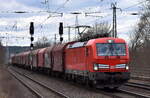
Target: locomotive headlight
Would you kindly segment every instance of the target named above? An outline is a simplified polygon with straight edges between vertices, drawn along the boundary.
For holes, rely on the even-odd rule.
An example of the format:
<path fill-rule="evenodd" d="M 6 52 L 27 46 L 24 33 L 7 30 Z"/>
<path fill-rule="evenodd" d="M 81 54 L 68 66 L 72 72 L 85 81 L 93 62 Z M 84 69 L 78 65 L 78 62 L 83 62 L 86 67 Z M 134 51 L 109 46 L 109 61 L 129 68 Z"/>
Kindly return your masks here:
<path fill-rule="evenodd" d="M 94 70 L 98 71 L 96 70 L 98 70 L 98 65 L 96 64 L 94 64 Z"/>
<path fill-rule="evenodd" d="M 113 43 L 115 41 L 110 39 L 109 38 L 108 43 Z"/>
<path fill-rule="evenodd" d="M 129 70 L 129 66 L 126 66 L 126 70 Z"/>

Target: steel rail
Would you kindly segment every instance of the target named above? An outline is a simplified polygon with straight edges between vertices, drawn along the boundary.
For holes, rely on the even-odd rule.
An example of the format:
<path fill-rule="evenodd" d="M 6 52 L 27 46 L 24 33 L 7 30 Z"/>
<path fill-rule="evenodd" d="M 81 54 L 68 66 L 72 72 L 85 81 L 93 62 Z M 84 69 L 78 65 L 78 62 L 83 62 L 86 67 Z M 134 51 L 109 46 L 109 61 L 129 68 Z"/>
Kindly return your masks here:
<path fill-rule="evenodd" d="M 123 89 L 118 89 L 118 91 L 126 93 L 131 95 L 136 96 L 140 98 L 150 98 L 150 96 L 144 94 L 138 93 L 140 92 L 135 92 Z"/>
<path fill-rule="evenodd" d="M 124 85 L 134 87 L 145 89 L 148 90 L 150 90 L 150 85 L 142 83 L 129 82 Z"/>
<path fill-rule="evenodd" d="M 8 72 L 16 79 L 22 84 L 35 95 L 38 97 L 36 98 L 43 98 L 43 96 L 31 87 L 29 86 L 23 81 L 18 77 L 17 76 L 16 74 L 9 69 L 8 68 Z"/>
<path fill-rule="evenodd" d="M 27 78 L 41 86 L 42 86 L 47 89 L 60 96 L 64 98 L 69 98 L 69 97 L 62 93 L 58 91 L 57 91 L 54 89 L 47 86 L 41 82 L 35 80 L 31 78 L 31 77 L 21 73 L 22 72 L 17 71 L 14 69 L 12 69 L 12 70 L 21 75 Z"/>
<path fill-rule="evenodd" d="M 123 89 L 118 89 L 116 93 L 113 92 L 113 93 L 105 91 L 102 91 L 98 89 L 93 90 L 98 93 L 101 93 L 107 96 L 112 96 L 114 98 L 123 98 L 120 96 L 116 95 L 118 91 L 122 93 L 124 93 L 139 97 L 146 98 L 150 98 L 150 96 L 141 94 L 139 93 L 134 92 Z M 60 92 L 57 91 L 53 89 L 48 87 L 44 84 L 31 78 L 31 77 L 24 74 L 14 69 L 13 69 L 15 72 L 21 75 L 22 75 L 27 78 L 31 80 L 44 87 L 51 90 L 53 92 L 65 98 L 69 98 L 69 97 Z M 87 87 L 86 88 L 90 90 L 92 89 L 88 87 Z"/>

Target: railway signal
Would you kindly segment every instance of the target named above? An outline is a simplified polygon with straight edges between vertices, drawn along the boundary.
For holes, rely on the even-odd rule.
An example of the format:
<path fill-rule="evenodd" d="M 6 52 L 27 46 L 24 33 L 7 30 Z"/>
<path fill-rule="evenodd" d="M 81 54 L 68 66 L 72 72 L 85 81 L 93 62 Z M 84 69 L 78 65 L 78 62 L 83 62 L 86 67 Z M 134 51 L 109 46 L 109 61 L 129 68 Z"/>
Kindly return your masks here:
<path fill-rule="evenodd" d="M 64 23 L 60 22 L 59 27 L 59 35 L 63 35 L 63 24 Z"/>
<path fill-rule="evenodd" d="M 30 22 L 30 35 L 33 35 L 34 33 L 34 23 L 32 22 Z"/>
<path fill-rule="evenodd" d="M 31 39 L 30 37 L 31 40 L 30 49 L 33 50 L 34 44 L 33 46 L 34 36 L 33 38 L 34 32 L 34 22 L 30 22 L 30 31 Z"/>
<path fill-rule="evenodd" d="M 31 41 L 34 41 L 34 37 L 32 35 L 31 37 Z"/>
<path fill-rule="evenodd" d="M 60 40 L 61 44 L 63 40 L 62 34 L 63 36 L 63 23 L 61 21 L 59 24 L 59 30 Z"/>
<path fill-rule="evenodd" d="M 63 37 L 60 37 L 60 42 L 64 41 L 63 40 Z"/>
<path fill-rule="evenodd" d="M 30 46 L 31 47 L 33 47 L 33 43 L 31 43 Z M 31 48 L 31 49 L 32 49 L 33 48 Z"/>

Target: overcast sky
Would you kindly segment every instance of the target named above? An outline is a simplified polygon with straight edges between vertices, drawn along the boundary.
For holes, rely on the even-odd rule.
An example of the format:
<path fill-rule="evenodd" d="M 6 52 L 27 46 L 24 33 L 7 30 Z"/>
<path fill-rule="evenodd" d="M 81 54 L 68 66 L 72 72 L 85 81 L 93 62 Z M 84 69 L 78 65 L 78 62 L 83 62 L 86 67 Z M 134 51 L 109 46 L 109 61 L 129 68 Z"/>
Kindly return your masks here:
<path fill-rule="evenodd" d="M 132 31 L 138 22 L 140 16 L 136 16 L 130 15 L 130 13 L 135 12 L 139 12 L 142 6 L 144 0 L 48 0 L 0 0 L 0 33 L 1 39 L 4 45 L 8 44 L 6 45 L 28 46 L 30 45 L 29 32 L 29 24 L 32 20 L 35 24 L 35 41 L 40 38 L 44 36 L 53 41 L 54 41 L 54 34 L 58 34 L 58 30 L 59 22 L 63 22 L 65 27 L 66 26 L 73 26 L 75 23 L 75 15 L 69 13 L 76 12 L 78 12 L 83 13 L 78 16 L 78 23 L 81 25 L 88 25 L 92 26 L 95 22 L 99 23 L 106 22 L 110 24 L 112 24 L 112 14 L 111 3 L 113 3 L 117 2 L 117 7 L 122 9 L 122 11 L 121 12 L 118 8 L 117 13 L 117 26 L 118 36 L 125 39 L 125 40 L 129 41 L 129 35 Z M 92 12 L 99 12 L 101 13 L 95 15 L 102 16 L 103 16 L 103 18 L 99 17 L 85 17 L 85 13 L 89 13 Z M 67 28 L 66 30 L 65 28 L 63 37 L 64 36 L 65 40 L 67 40 Z M 63 17 L 60 17 L 60 14 L 48 13 L 46 11 L 50 12 L 54 12 L 63 13 Z M 24 11 L 29 13 L 14 13 L 19 11 Z M 73 38 L 74 35 L 74 30 L 71 30 L 71 34 Z M 57 40 L 59 40 L 59 36 L 57 36 Z M 58 16 L 56 17 L 53 16 Z"/>

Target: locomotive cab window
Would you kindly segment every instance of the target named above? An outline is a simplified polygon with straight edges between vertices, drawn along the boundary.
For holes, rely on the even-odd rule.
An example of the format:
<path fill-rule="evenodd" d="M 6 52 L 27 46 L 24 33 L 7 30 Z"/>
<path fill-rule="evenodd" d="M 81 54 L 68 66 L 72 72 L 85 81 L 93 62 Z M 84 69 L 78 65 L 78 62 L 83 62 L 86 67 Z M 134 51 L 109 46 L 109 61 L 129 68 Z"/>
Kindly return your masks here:
<path fill-rule="evenodd" d="M 100 56 L 125 56 L 126 54 L 126 45 L 123 43 L 97 43 L 96 45 L 97 51 L 97 55 Z"/>

